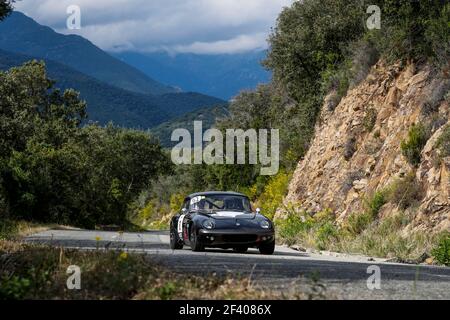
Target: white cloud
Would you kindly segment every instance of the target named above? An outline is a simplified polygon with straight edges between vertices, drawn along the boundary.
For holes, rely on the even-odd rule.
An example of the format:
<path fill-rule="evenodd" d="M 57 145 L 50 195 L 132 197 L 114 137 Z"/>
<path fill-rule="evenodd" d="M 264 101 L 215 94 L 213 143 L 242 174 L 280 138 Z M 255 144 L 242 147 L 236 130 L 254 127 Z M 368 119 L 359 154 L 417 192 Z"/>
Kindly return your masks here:
<path fill-rule="evenodd" d="M 267 48 L 266 37 L 267 36 L 264 32 L 252 35 L 241 35 L 229 40 L 222 40 L 211 42 L 195 42 L 191 44 L 187 45 L 182 45 L 176 46 L 172 49 L 176 52 L 183 53 L 212 54 L 217 54 L 226 53 L 228 54 L 245 52 L 253 50 L 259 50 Z"/>
<path fill-rule="evenodd" d="M 162 49 L 172 52 L 187 52 L 211 54 L 240 52 L 266 48 L 265 40 L 282 8 L 291 4 L 293 0 L 136 0 L 25 0 L 16 3 L 16 9 L 23 12 L 43 24 L 47 25 L 63 33 L 76 33 L 85 37 L 105 50 L 123 50 L 152 51 Z M 80 6 L 82 15 L 82 30 L 66 30 L 66 7 L 75 4 Z"/>

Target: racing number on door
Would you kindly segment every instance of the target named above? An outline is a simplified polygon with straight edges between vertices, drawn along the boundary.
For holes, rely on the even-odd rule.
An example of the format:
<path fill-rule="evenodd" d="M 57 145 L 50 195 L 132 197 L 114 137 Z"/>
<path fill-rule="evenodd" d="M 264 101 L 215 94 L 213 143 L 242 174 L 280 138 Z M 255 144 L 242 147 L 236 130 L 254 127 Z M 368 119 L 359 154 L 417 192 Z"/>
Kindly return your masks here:
<path fill-rule="evenodd" d="M 177 231 L 179 235 L 180 239 L 183 239 L 183 223 L 186 215 L 182 214 L 184 215 L 181 215 L 178 221 L 177 230 Z"/>

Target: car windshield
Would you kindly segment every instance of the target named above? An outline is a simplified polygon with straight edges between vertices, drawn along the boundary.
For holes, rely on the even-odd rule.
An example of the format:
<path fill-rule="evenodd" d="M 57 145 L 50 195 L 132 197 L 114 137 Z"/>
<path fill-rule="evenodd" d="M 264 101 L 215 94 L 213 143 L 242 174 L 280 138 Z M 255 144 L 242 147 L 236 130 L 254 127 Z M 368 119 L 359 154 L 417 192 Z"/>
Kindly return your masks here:
<path fill-rule="evenodd" d="M 235 211 L 252 212 L 251 205 L 249 199 L 243 196 L 229 195 L 209 195 L 205 196 L 199 196 L 195 197 L 190 200 L 190 210 L 202 210 L 211 212 L 218 211 Z"/>

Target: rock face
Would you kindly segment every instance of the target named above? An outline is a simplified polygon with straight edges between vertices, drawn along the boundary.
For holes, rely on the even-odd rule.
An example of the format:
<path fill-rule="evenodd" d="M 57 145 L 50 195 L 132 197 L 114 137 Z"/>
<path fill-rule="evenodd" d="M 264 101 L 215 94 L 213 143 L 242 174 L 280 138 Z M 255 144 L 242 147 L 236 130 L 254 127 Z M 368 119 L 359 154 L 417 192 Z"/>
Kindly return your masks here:
<path fill-rule="evenodd" d="M 348 92 L 333 112 L 324 107 L 316 128 L 316 133 L 309 150 L 304 159 L 299 164 L 291 181 L 285 204 L 294 204 L 298 207 L 312 213 L 330 209 L 335 212 L 339 220 L 344 220 L 349 214 L 364 211 L 364 200 L 369 198 L 377 191 L 383 190 L 411 172 L 415 173 L 418 183 L 423 187 L 424 196 L 418 205 L 408 209 L 414 217 L 411 228 L 418 229 L 434 230 L 450 229 L 450 157 L 444 158 L 438 153 L 437 142 L 445 126 L 449 124 L 449 102 L 435 97 L 445 95 L 449 87 L 449 80 L 425 65 L 418 69 L 412 63 L 404 67 L 397 65 L 387 67 L 380 61 L 371 71 L 366 80 Z M 423 150 L 420 164 L 417 168 L 410 164 L 402 154 L 400 145 L 408 136 L 411 126 L 419 123 L 428 123 L 432 128 L 432 135 Z M 400 210 L 395 203 L 389 203 L 383 207 L 380 213 L 382 217 Z M 434 104 L 432 112 L 426 112 L 427 108 Z M 278 217 L 282 218 L 284 210 L 279 210 Z"/>

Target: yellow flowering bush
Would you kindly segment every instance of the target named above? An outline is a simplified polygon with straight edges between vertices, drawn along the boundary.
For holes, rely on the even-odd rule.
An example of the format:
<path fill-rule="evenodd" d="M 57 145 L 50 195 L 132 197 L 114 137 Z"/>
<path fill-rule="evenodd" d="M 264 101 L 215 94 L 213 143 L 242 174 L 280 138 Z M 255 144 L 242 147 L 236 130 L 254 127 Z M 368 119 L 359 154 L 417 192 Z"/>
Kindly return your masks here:
<path fill-rule="evenodd" d="M 282 205 L 284 196 L 286 195 L 291 175 L 290 173 L 283 172 L 279 172 L 277 175 L 271 178 L 265 187 L 263 193 L 259 197 L 256 203 L 257 206 L 261 208 L 263 214 L 269 218 L 273 219 L 275 213 L 278 208 Z"/>

